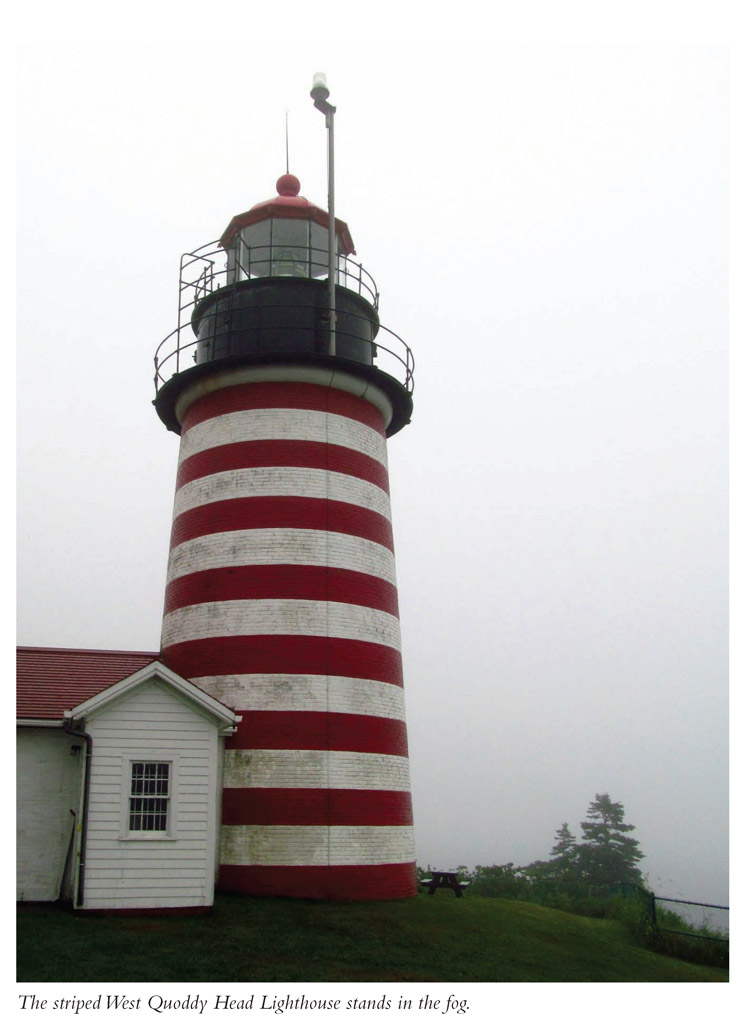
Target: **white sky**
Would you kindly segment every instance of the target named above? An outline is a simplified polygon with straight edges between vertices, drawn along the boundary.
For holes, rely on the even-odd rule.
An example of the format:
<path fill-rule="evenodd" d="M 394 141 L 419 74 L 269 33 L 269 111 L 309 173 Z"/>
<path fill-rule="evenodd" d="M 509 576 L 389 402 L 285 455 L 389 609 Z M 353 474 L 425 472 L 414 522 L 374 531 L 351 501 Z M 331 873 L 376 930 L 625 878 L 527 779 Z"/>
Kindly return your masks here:
<path fill-rule="evenodd" d="M 588 803 L 601 791 L 622 802 L 647 858 L 641 865 L 656 893 L 727 904 L 727 543 L 728 73 L 726 48 L 705 46 L 283 46 L 269 37 L 249 57 L 240 46 L 33 46 L 20 51 L 18 93 L 18 641 L 25 645 L 158 649 L 178 444 L 151 409 L 153 350 L 176 323 L 179 254 L 219 236 L 231 217 L 272 194 L 285 165 L 284 110 L 289 109 L 291 168 L 309 199 L 326 206 L 324 122 L 308 95 L 314 71 L 325 70 L 336 106 L 336 212 L 351 228 L 359 257 L 380 285 L 382 322 L 407 340 L 417 358 L 414 422 L 389 443 L 418 859 L 423 865 L 525 863 L 547 856 L 563 820 L 578 837 Z"/>

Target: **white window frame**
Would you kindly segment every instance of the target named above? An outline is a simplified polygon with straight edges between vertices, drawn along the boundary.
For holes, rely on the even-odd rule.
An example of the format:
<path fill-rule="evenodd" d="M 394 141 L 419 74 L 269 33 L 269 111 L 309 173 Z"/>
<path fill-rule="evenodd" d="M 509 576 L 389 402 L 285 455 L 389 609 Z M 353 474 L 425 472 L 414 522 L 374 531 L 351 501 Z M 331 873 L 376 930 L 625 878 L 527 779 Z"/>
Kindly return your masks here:
<path fill-rule="evenodd" d="M 172 752 L 164 752 L 157 750 L 146 750 L 140 753 L 132 753 L 122 756 L 122 785 L 120 823 L 120 840 L 129 841 L 173 841 L 177 839 L 179 756 Z M 167 825 L 165 830 L 144 831 L 140 830 L 130 830 L 130 806 L 133 764 L 138 763 L 163 763 L 169 766 L 169 784 Z"/>

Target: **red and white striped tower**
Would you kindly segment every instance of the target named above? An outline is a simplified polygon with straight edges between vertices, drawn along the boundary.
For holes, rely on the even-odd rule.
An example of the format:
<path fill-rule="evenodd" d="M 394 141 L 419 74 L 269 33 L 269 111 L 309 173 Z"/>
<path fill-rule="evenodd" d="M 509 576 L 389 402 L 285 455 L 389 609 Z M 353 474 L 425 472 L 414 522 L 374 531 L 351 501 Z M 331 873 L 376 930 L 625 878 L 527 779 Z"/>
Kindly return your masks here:
<path fill-rule="evenodd" d="M 370 275 L 350 258 L 355 249 L 346 223 L 335 221 L 335 326 L 331 348 L 327 213 L 299 195 L 299 180 L 286 173 L 277 183 L 278 196 L 234 218 L 220 240 L 182 258 L 180 324 L 156 353 L 156 408 L 163 422 L 181 438 L 162 637 L 162 657 L 171 668 L 236 709 L 243 719 L 224 756 L 219 886 L 225 891 L 330 899 L 388 899 L 415 894 L 415 865 L 397 599 L 385 440 L 411 420 L 412 358 L 406 344 L 379 324 L 377 291 Z"/>

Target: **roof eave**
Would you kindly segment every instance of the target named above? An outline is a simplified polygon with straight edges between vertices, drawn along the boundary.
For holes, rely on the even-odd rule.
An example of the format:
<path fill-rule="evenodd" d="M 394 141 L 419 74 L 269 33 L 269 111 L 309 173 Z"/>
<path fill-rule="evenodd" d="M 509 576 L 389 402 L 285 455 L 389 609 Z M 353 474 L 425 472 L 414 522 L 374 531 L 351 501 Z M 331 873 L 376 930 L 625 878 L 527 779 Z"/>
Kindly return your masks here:
<path fill-rule="evenodd" d="M 64 724 L 63 719 L 37 718 L 22 718 L 20 717 L 15 720 L 18 727 L 34 727 L 57 728 L 63 728 Z"/>
<path fill-rule="evenodd" d="M 64 718 L 72 720 L 83 719 L 100 710 L 109 703 L 144 683 L 155 678 L 166 683 L 176 691 L 219 720 L 221 734 L 233 732 L 224 729 L 234 729 L 241 719 L 232 709 L 180 676 L 158 661 L 154 661 L 139 670 L 71 709 L 64 711 Z"/>
<path fill-rule="evenodd" d="M 237 233 L 244 228 L 273 218 L 284 219 L 310 220 L 323 227 L 328 227 L 328 212 L 310 204 L 309 206 L 291 206 L 269 205 L 255 208 L 234 216 L 220 238 L 219 245 L 224 248 L 228 248 Z M 347 223 L 335 217 L 335 228 L 340 244 L 342 254 L 347 256 L 356 254 L 354 243 Z"/>

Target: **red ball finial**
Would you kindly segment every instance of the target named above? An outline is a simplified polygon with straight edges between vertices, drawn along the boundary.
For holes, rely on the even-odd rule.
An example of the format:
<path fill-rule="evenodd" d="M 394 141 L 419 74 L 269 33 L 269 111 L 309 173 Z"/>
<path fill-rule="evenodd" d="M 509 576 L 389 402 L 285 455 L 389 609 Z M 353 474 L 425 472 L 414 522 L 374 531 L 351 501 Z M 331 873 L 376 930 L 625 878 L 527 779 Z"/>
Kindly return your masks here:
<path fill-rule="evenodd" d="M 292 174 L 287 173 L 281 176 L 276 183 L 277 193 L 282 196 L 298 196 L 301 187 L 299 179 Z"/>

